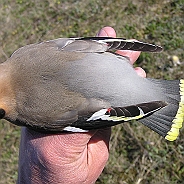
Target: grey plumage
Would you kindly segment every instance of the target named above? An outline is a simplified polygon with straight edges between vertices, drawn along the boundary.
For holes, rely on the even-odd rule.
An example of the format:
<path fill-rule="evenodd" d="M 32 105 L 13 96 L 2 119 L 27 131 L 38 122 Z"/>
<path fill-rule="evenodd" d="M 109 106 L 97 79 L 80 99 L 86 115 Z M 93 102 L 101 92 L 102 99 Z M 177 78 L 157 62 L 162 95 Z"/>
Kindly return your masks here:
<path fill-rule="evenodd" d="M 0 65 L 0 77 L 1 81 L 0 94 L 0 108 L 6 112 L 2 117 L 17 125 L 28 126 L 34 129 L 42 131 L 61 131 L 67 127 L 77 127 L 86 130 L 85 125 L 90 124 L 90 129 L 101 128 L 114 125 L 128 120 L 123 118 L 119 121 L 100 118 L 96 120 L 86 121 L 96 112 L 113 107 L 124 107 L 134 105 L 143 113 L 138 119 L 142 118 L 142 123 L 149 127 L 164 137 L 166 137 L 171 130 L 173 124 L 178 124 L 172 122 L 177 115 L 178 109 L 180 110 L 183 118 L 183 101 L 180 109 L 179 104 L 182 95 L 179 91 L 181 90 L 180 81 L 167 81 L 142 78 L 137 75 L 127 58 L 106 51 L 121 49 L 129 49 L 156 52 L 154 51 L 161 51 L 161 47 L 141 42 L 128 40 L 127 39 L 128 47 L 126 47 L 126 40 L 122 39 L 106 38 L 90 38 L 82 38 L 70 39 L 64 38 L 36 44 L 28 45 L 17 50 L 12 55 L 6 62 Z M 149 105 L 158 100 L 158 104 L 165 104 L 159 108 L 155 107 L 148 116 L 137 104 L 148 103 Z"/>

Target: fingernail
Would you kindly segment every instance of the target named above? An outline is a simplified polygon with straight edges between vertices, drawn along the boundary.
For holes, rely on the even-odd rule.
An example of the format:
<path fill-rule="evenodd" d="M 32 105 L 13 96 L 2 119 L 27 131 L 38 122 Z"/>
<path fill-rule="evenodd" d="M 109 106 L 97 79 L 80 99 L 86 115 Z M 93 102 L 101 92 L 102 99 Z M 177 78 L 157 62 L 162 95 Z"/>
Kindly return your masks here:
<path fill-rule="evenodd" d="M 105 36 L 109 36 L 108 35 L 106 31 L 103 30 L 105 29 L 101 29 L 98 33 L 97 36 L 101 36 L 101 37 Z"/>

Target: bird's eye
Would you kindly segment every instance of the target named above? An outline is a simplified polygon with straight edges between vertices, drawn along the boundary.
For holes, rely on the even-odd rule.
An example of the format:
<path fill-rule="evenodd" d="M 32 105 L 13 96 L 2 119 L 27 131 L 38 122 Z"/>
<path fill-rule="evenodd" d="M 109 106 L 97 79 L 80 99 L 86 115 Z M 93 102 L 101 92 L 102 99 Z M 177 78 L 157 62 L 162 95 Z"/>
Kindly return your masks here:
<path fill-rule="evenodd" d="M 5 110 L 0 108 L 0 119 L 2 119 L 5 115 Z"/>

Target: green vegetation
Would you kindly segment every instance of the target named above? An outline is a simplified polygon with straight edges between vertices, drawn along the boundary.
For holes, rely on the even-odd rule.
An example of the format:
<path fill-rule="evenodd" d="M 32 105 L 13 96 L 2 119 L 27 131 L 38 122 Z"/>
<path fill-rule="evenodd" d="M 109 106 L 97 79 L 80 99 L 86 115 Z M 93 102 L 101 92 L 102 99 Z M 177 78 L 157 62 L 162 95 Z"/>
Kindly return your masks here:
<path fill-rule="evenodd" d="M 32 1 L 28 0 L 0 0 L 0 62 L 4 61 L 10 56 L 12 52 L 24 45 L 50 39 L 62 37 L 94 36 L 100 28 L 107 25 L 115 28 L 119 37 L 130 38 L 134 38 L 139 40 L 162 45 L 164 48 L 164 52 L 157 54 L 143 53 L 138 60 L 137 65 L 143 67 L 148 74 L 148 77 L 172 79 L 184 78 L 184 67 L 183 63 L 184 57 L 184 0 L 134 0 L 130 1 L 120 0 L 67 0 L 50 0 L 42 1 L 36 0 Z M 168 142 L 138 122 L 132 122 L 114 127 L 112 131 L 109 162 L 97 182 L 97 184 L 110 184 L 114 183 L 123 184 L 148 184 L 176 184 L 184 183 L 184 130 L 181 131 L 180 138 L 174 142 Z M 0 121 L 0 184 L 10 184 L 15 183 L 17 177 L 18 157 L 18 151 L 20 135 L 20 128 L 12 125 L 5 121 Z M 171 59 L 173 55 L 177 55 L 181 63 L 175 67 Z"/>

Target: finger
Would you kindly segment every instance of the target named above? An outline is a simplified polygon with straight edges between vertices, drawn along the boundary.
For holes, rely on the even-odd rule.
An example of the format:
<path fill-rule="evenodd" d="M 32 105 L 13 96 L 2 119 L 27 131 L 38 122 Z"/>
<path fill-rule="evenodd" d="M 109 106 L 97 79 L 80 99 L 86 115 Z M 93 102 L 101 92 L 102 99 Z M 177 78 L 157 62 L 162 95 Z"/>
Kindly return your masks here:
<path fill-rule="evenodd" d="M 118 50 L 117 53 L 121 55 L 125 56 L 129 58 L 131 64 L 133 65 L 133 63 L 137 60 L 141 53 L 140 51 L 126 50 Z M 135 39 L 131 39 L 133 41 L 137 41 Z"/>
<path fill-rule="evenodd" d="M 146 73 L 141 67 L 137 67 L 133 69 L 137 72 L 138 75 L 144 78 L 146 77 Z"/>
<path fill-rule="evenodd" d="M 37 147 L 38 145 L 39 149 L 43 149 L 46 152 L 55 152 L 56 155 L 58 155 L 62 154 L 63 150 L 66 152 L 66 150 L 72 150 L 71 152 L 78 154 L 78 153 L 83 151 L 87 144 L 90 140 L 93 135 L 94 135 L 96 131 L 91 131 L 87 133 L 81 133 L 63 132 L 56 134 L 52 134 L 37 132 L 33 130 L 26 128 L 22 128 L 22 138 L 25 139 L 32 144 Z M 42 145 L 42 147 L 40 148 L 40 142 Z M 54 149 L 57 148 L 56 150 Z"/>
<path fill-rule="evenodd" d="M 121 55 L 125 56 L 129 58 L 132 65 L 136 60 L 137 60 L 141 52 L 137 51 L 123 50 L 118 50 L 117 53 Z M 97 34 L 97 36 L 101 37 L 105 36 L 110 37 L 116 37 L 116 33 L 114 29 L 111 27 L 107 27 L 109 26 L 102 28 Z"/>
<path fill-rule="evenodd" d="M 90 170 L 94 171 L 90 173 L 88 183 L 92 183 L 90 181 L 90 178 L 95 178 L 97 179 L 101 173 L 103 169 L 104 168 L 109 156 L 109 143 L 111 132 L 111 128 L 108 128 L 104 129 L 98 130 L 90 140 L 88 144 L 88 162 L 89 170 Z M 95 171 L 94 169 L 95 167 Z"/>
<path fill-rule="evenodd" d="M 116 37 L 116 33 L 114 29 L 111 27 L 105 26 L 107 27 L 102 28 L 97 34 L 97 36 L 102 37 Z"/>
<path fill-rule="evenodd" d="M 137 60 L 140 55 L 141 52 L 139 51 L 123 50 L 118 50 L 116 53 L 121 55 L 124 56 L 128 57 L 130 61 L 131 65 L 132 64 Z"/>

